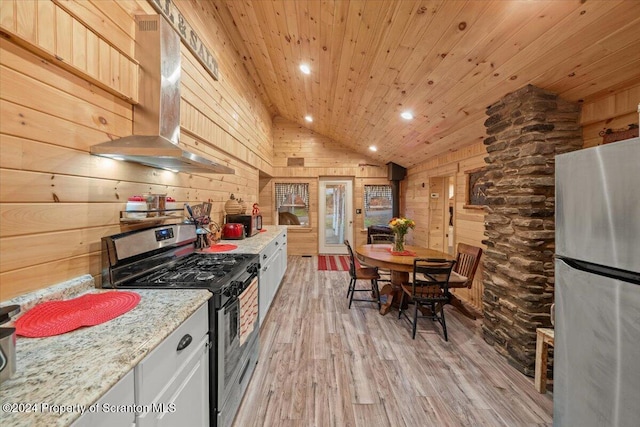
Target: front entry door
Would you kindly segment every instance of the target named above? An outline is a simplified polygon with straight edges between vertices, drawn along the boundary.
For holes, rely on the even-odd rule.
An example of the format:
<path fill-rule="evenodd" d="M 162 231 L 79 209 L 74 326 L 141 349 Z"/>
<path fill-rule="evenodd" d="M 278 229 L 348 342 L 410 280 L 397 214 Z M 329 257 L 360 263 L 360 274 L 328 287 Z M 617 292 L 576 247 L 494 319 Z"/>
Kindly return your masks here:
<path fill-rule="evenodd" d="M 347 254 L 347 249 L 343 242 L 347 238 L 353 247 L 353 184 L 352 180 L 320 179 L 319 192 L 319 214 L 318 218 L 319 228 L 319 254 Z"/>

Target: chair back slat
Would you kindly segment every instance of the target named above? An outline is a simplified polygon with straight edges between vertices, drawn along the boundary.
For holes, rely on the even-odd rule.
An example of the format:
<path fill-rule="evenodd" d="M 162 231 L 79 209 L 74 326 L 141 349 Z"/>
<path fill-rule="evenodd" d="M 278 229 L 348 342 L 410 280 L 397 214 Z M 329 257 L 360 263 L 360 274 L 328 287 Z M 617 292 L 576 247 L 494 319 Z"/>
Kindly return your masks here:
<path fill-rule="evenodd" d="M 480 259 L 482 252 L 481 248 L 469 245 L 463 243 L 459 243 L 458 246 L 457 262 L 454 271 L 463 276 L 467 277 L 467 281 L 459 287 L 463 287 L 472 288 L 473 281 Z"/>
<path fill-rule="evenodd" d="M 354 278 L 356 277 L 356 262 L 355 258 L 354 253 L 351 246 L 350 245 L 349 241 L 345 239 L 344 242 L 348 250 L 350 259 L 350 263 L 349 272 L 351 277 Z"/>
<path fill-rule="evenodd" d="M 420 295 L 422 288 L 426 287 L 432 290 L 435 288 L 440 288 L 440 292 L 445 296 L 448 292 L 448 283 L 456 261 L 452 260 L 429 258 L 414 258 L 413 277 L 412 292 L 414 296 Z M 429 291 L 430 295 L 434 292 Z"/>
<path fill-rule="evenodd" d="M 369 243 L 372 244 L 381 244 L 392 243 L 394 240 L 394 235 L 390 234 L 371 234 L 369 237 Z"/>

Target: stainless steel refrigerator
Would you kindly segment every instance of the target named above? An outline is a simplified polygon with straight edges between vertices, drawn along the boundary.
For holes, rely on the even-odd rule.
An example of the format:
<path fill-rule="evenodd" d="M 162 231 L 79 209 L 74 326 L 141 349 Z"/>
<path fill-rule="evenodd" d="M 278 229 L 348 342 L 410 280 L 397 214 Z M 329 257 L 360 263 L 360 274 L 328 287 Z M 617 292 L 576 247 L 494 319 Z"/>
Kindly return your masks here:
<path fill-rule="evenodd" d="M 556 240 L 555 285 L 554 406 L 554 426 L 621 426 L 639 426 L 640 420 L 640 138 L 627 140 L 556 156 Z"/>

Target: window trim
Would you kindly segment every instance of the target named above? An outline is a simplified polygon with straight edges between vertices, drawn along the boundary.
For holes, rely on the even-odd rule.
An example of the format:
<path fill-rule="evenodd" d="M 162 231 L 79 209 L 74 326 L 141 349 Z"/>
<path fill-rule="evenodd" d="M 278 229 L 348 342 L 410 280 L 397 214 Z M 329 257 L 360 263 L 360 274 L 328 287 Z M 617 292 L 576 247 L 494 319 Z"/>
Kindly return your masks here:
<path fill-rule="evenodd" d="M 274 219 L 277 225 L 281 225 L 294 230 L 307 231 L 311 231 L 312 228 L 311 223 L 312 218 L 311 211 L 311 191 L 312 187 L 310 181 L 288 180 L 279 180 L 273 183 Z M 279 205 L 277 186 L 280 185 L 301 185 L 306 186 L 307 199 L 305 205 L 300 204 L 300 206 L 305 206 L 308 220 L 306 224 L 294 225 L 296 224 L 280 224 L 279 215 L 279 208 L 285 205 Z M 291 208 L 296 204 L 290 204 Z"/>
<path fill-rule="evenodd" d="M 388 189 L 389 195 L 388 195 L 391 203 L 389 207 L 384 206 L 387 209 L 391 209 L 391 212 L 393 212 L 393 208 L 392 187 L 390 184 L 383 184 L 379 183 L 373 184 L 363 184 L 363 191 L 362 195 L 363 199 L 363 229 L 367 231 L 367 214 L 370 210 L 371 206 L 369 204 L 367 199 L 368 193 L 367 187 L 384 187 Z M 386 225 L 386 222 L 381 224 L 375 224 L 378 225 Z M 390 220 L 393 214 L 391 214 Z"/>

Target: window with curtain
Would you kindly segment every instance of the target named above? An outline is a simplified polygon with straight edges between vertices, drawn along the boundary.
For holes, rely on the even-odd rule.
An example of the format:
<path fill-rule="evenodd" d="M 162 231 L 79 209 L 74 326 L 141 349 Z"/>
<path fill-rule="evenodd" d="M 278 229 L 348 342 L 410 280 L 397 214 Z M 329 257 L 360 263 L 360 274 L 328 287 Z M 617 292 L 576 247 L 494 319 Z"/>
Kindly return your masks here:
<path fill-rule="evenodd" d="M 364 226 L 366 228 L 372 225 L 387 225 L 392 218 L 393 207 L 392 190 L 390 185 L 364 185 Z"/>
<path fill-rule="evenodd" d="M 276 183 L 275 186 L 276 211 L 278 212 L 278 225 L 297 225 L 309 227 L 309 183 Z"/>

